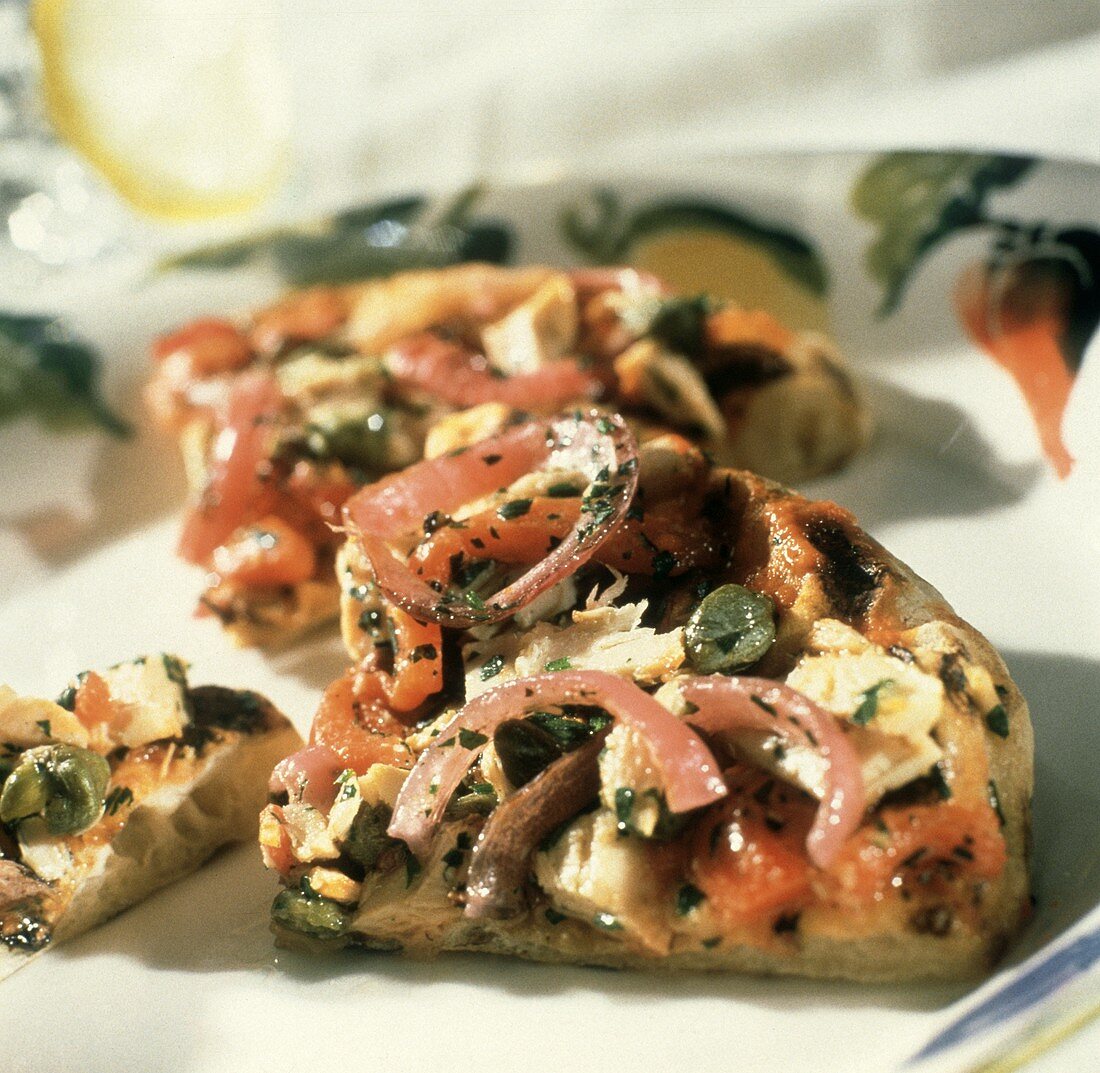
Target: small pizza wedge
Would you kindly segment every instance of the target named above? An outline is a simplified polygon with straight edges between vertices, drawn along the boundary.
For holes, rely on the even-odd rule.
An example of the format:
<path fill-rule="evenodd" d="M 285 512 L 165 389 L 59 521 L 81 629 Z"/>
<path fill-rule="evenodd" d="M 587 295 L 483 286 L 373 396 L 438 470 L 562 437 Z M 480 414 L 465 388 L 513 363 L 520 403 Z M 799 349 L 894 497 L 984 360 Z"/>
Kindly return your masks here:
<path fill-rule="evenodd" d="M 80 935 L 198 867 L 223 844 L 253 838 L 271 764 L 301 741 L 289 722 L 258 694 L 212 686 L 189 687 L 183 662 L 170 655 L 155 655 L 80 675 L 56 701 L 18 695 L 8 687 L 0 687 L 0 951 L 0 979 L 8 975 L 51 946 Z"/>
<path fill-rule="evenodd" d="M 839 467 L 864 443 L 868 418 L 839 355 L 822 336 L 792 332 L 766 313 L 719 306 L 704 298 L 676 296 L 656 278 L 627 269 L 567 271 L 545 267 L 505 268 L 473 264 L 357 284 L 296 292 L 241 323 L 202 319 L 157 341 L 147 399 L 156 421 L 179 434 L 192 495 L 179 553 L 207 569 L 209 581 L 201 603 L 242 644 L 278 645 L 335 616 L 340 594 L 331 577 L 341 506 L 358 488 L 421 459 L 430 431 L 441 419 L 489 434 L 518 412 L 551 414 L 572 405 L 622 410 L 638 429 L 675 429 L 696 440 L 723 463 L 752 467 L 784 481 L 797 481 Z"/>
<path fill-rule="evenodd" d="M 283 881 L 272 916 L 278 940 L 319 950 L 353 946 L 420 954 L 465 949 L 605 966 L 763 972 L 871 980 L 954 978 L 987 970 L 1028 912 L 1027 854 L 1033 747 L 1027 707 L 995 651 L 937 592 L 861 530 L 848 512 L 742 471 L 716 467 L 686 438 L 667 433 L 636 444 L 624 420 L 595 411 L 513 424 L 488 439 L 459 445 L 363 489 L 345 505 L 343 633 L 356 664 L 325 693 L 308 746 L 277 766 L 259 832 L 266 863 Z"/>

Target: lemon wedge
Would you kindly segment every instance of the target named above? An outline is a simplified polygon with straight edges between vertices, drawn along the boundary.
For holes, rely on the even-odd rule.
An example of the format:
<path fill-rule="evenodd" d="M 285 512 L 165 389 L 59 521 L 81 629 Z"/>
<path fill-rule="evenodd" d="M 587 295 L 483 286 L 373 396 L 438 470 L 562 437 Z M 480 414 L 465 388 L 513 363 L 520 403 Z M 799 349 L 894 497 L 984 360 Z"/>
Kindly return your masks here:
<path fill-rule="evenodd" d="M 34 0 L 31 25 L 42 56 L 43 88 L 49 117 L 58 133 L 91 163 L 133 207 L 157 217 L 191 221 L 247 210 L 261 203 L 276 189 L 287 170 L 290 130 L 289 90 L 285 63 L 280 62 L 271 10 L 246 0 Z"/>

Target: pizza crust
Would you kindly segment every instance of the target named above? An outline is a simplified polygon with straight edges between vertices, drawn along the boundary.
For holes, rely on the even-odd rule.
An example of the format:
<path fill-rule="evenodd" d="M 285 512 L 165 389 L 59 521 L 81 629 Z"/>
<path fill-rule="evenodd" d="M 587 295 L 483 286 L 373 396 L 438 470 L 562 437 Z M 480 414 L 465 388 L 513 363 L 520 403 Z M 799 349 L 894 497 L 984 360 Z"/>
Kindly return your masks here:
<path fill-rule="evenodd" d="M 782 679 L 806 649 L 815 621 L 837 618 L 944 680 L 946 701 L 934 732 L 946 760 L 962 783 L 987 766 L 1001 815 L 1008 862 L 998 878 L 984 882 L 977 912 L 937 917 L 933 906 L 916 911 L 898 899 L 854 911 L 810 905 L 796 928 L 778 935 L 768 928 L 740 942 L 735 932 L 712 949 L 701 946 L 700 935 L 676 931 L 666 954 L 572 918 L 549 922 L 538 892 L 528 913 L 515 920 L 468 920 L 457 905 L 437 859 L 426 861 L 421 876 L 408 886 L 403 872 L 365 882 L 351 930 L 340 942 L 425 957 L 453 949 L 505 954 L 541 961 L 638 969 L 730 971 L 874 981 L 963 978 L 985 972 L 995 963 L 1025 918 L 1029 907 L 1028 857 L 1033 745 L 1028 709 L 999 655 L 979 632 L 956 616 L 939 592 L 860 530 L 850 515 L 831 504 L 812 504 L 781 486 L 744 471 L 715 471 L 713 485 L 723 488 L 731 506 L 730 527 L 737 535 L 726 580 L 752 585 L 765 579 L 780 596 L 778 638 L 758 673 Z M 1007 717 L 1007 736 L 994 733 L 985 720 L 992 703 L 1000 703 Z M 444 826 L 433 845 L 435 859 L 455 842 L 459 824 Z M 320 945 L 276 927 L 280 940 L 299 946 Z"/>
<path fill-rule="evenodd" d="M 63 890 L 67 898 L 55 917 L 45 920 L 49 940 L 36 949 L 0 945 L 0 980 L 60 943 L 77 937 L 148 897 L 152 893 L 192 872 L 224 845 L 255 839 L 258 814 L 266 799 L 268 775 L 276 762 L 300 745 L 300 737 L 287 720 L 267 704 L 262 720 L 253 731 L 230 731 L 206 745 L 193 777 L 187 782 L 171 782 L 153 791 L 136 805 L 117 834 L 94 854 L 90 867 L 83 868 L 74 883 L 44 884 L 20 863 L 0 861 L 0 908 L 21 904 L 50 906 L 53 896 Z"/>

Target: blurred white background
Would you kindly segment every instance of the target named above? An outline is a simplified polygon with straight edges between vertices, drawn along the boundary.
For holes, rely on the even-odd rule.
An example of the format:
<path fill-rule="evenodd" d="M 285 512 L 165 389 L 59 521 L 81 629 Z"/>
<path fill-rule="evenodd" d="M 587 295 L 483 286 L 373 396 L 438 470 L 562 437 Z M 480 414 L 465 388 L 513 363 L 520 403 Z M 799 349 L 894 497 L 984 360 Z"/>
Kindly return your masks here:
<path fill-rule="evenodd" d="M 379 190 L 454 184 L 476 176 L 511 177 L 563 168 L 642 167 L 688 155 L 738 153 L 765 149 L 974 146 L 1100 161 L 1100 2 L 1089 0 L 772 0 L 696 3 L 611 0 L 538 5 L 500 0 L 469 0 L 461 5 L 370 3 L 348 0 L 300 0 L 284 9 L 280 28 L 292 71 L 301 194 L 339 202 L 350 186 Z"/>

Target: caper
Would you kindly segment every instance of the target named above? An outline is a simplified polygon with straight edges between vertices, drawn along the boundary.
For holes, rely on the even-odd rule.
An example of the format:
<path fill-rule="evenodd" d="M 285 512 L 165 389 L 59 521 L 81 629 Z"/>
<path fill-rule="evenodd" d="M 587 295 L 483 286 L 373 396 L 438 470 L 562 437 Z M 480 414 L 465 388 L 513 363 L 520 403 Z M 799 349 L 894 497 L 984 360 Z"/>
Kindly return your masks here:
<path fill-rule="evenodd" d="M 30 750 L 8 777 L 0 794 L 0 821 L 10 823 L 38 815 L 44 817 L 48 831 L 54 835 L 66 835 L 79 833 L 94 824 L 101 814 L 110 772 L 109 766 L 104 758 L 88 750 L 68 745 L 56 745 Z"/>
<path fill-rule="evenodd" d="M 337 413 L 315 415 L 315 422 L 307 427 L 306 442 L 314 456 L 321 459 L 335 459 L 369 473 L 377 471 L 385 465 L 390 433 L 391 416 L 380 410 L 368 415 L 349 416 Z"/>
<path fill-rule="evenodd" d="M 505 775 L 514 786 L 521 787 L 530 781 L 551 763 L 563 755 L 563 748 L 550 732 L 527 720 L 512 719 L 501 723 L 494 733 L 494 745 Z"/>
<path fill-rule="evenodd" d="M 281 927 L 319 939 L 334 939 L 342 937 L 350 927 L 351 915 L 333 900 L 316 895 L 306 894 L 299 890 L 285 889 L 275 897 L 271 911 L 273 920 Z"/>
<path fill-rule="evenodd" d="M 392 812 L 384 805 L 372 806 L 364 802 L 360 806 L 348 832 L 344 844 L 344 852 L 367 871 L 372 870 L 386 851 L 400 844 L 389 836 L 386 831 Z"/>
<path fill-rule="evenodd" d="M 690 617 L 685 632 L 685 643 L 690 660 L 696 670 L 702 674 L 721 673 L 731 674 L 755 663 L 765 655 L 775 640 L 774 604 L 767 596 L 735 584 L 726 584 L 713 591 L 702 600 Z"/>

